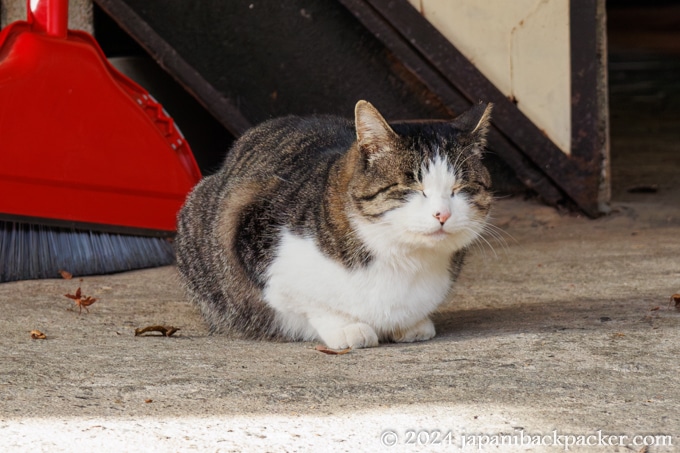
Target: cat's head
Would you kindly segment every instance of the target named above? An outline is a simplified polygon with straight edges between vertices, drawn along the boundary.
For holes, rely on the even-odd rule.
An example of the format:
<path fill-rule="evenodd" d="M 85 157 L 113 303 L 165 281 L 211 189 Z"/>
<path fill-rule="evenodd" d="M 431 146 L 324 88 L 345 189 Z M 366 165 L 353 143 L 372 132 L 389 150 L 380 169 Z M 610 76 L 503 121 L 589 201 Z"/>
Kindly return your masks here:
<path fill-rule="evenodd" d="M 433 248 L 444 251 L 451 251 L 466 247 L 483 232 L 492 199 L 489 173 L 481 162 L 491 110 L 491 104 L 478 104 L 451 122 L 411 123 L 395 123 L 390 126 L 376 109 L 367 101 L 358 101 L 355 110 L 356 144 L 352 151 L 355 156 L 349 188 L 351 203 L 351 216 L 364 241 L 375 250 L 398 245 L 416 248 Z"/>

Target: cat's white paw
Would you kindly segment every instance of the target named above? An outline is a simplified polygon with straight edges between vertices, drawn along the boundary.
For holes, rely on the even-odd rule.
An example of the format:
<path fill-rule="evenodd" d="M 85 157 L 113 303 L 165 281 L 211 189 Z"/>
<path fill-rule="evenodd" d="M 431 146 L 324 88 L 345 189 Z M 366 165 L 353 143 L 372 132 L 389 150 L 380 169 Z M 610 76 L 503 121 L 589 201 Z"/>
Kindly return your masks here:
<path fill-rule="evenodd" d="M 425 318 L 411 327 L 397 331 L 392 336 L 393 341 L 398 342 L 409 342 L 424 341 L 432 339 L 436 333 L 433 322 L 429 318 Z"/>
<path fill-rule="evenodd" d="M 348 325 L 329 334 L 324 335 L 322 338 L 328 347 L 334 349 L 344 349 L 349 347 L 356 349 L 372 347 L 378 346 L 379 342 L 377 334 L 372 327 L 364 323 L 355 323 Z"/>

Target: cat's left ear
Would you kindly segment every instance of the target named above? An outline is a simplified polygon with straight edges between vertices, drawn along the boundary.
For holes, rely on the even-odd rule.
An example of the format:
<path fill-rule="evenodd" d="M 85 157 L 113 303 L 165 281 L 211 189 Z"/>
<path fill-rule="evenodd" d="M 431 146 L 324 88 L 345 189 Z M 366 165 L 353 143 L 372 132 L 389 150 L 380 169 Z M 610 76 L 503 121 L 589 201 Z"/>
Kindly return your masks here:
<path fill-rule="evenodd" d="M 486 138 L 490 124 L 490 120 L 493 104 L 489 103 L 479 103 L 455 119 L 454 123 L 463 133 L 469 144 L 473 145 L 480 150 L 486 145 Z"/>
<path fill-rule="evenodd" d="M 355 124 L 358 144 L 360 149 L 365 156 L 369 158 L 374 158 L 382 152 L 389 148 L 396 135 L 396 134 L 375 107 L 367 101 L 361 100 L 355 105 Z"/>

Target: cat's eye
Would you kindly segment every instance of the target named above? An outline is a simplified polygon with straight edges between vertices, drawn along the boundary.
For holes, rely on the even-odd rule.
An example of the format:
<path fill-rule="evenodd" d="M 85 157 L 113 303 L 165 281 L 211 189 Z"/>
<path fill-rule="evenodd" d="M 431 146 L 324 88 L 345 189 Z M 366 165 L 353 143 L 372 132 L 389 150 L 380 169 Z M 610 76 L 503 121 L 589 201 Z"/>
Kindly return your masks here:
<path fill-rule="evenodd" d="M 481 188 L 477 186 L 472 186 L 469 185 L 461 187 L 458 191 L 457 189 L 456 193 L 463 193 L 469 196 L 474 196 L 478 194 L 480 192 Z"/>
<path fill-rule="evenodd" d="M 423 188 L 419 187 L 411 187 L 413 188 L 409 188 L 408 191 L 413 194 L 419 194 L 423 196 L 425 198 L 427 198 L 427 196 L 425 193 Z"/>

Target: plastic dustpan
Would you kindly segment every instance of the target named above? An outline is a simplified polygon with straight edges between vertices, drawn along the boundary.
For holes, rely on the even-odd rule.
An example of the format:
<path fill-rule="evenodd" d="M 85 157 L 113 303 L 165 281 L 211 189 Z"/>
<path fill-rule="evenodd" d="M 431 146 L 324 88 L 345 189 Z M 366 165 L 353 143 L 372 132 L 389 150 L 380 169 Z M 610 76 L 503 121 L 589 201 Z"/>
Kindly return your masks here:
<path fill-rule="evenodd" d="M 9 24 L 0 34 L 0 217 L 9 220 L 22 220 L 57 225 L 83 225 L 90 229 L 158 235 L 171 234 L 175 231 L 176 216 L 187 194 L 200 178 L 200 173 L 189 146 L 172 120 L 145 90 L 121 74 L 110 65 L 93 37 L 84 32 L 67 30 L 68 0 L 28 0 L 28 20 Z"/>

